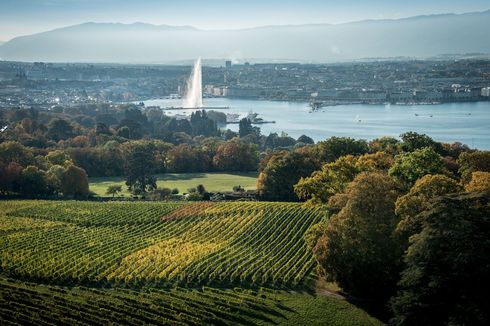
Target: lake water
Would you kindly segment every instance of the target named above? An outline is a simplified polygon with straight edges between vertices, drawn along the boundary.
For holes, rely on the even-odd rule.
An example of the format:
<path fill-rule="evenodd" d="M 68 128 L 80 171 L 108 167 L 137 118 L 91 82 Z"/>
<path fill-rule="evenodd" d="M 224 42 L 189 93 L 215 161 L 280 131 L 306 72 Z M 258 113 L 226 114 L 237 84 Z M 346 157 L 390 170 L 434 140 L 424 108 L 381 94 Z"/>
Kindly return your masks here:
<path fill-rule="evenodd" d="M 457 141 L 464 143 L 474 148 L 490 150 L 490 102 L 450 103 L 435 105 L 366 105 L 362 104 L 333 106 L 323 108 L 315 112 L 311 112 L 308 103 L 302 102 L 268 101 L 219 98 L 204 99 L 204 106 L 229 106 L 230 110 L 221 110 L 226 113 L 238 113 L 245 117 L 250 111 L 258 113 L 260 117 L 267 121 L 274 120 L 276 124 L 265 124 L 259 125 L 263 134 L 286 132 L 290 136 L 296 138 L 305 133 L 316 141 L 320 141 L 332 136 L 346 136 L 358 139 L 372 139 L 382 136 L 391 136 L 398 137 L 402 132 L 411 131 L 427 134 L 436 140 L 451 143 Z M 145 101 L 145 106 L 158 105 L 162 107 L 177 106 L 181 105 L 181 100 L 158 99 Z M 190 114 L 193 110 L 166 110 L 169 115 L 178 113 Z M 238 124 L 228 124 L 227 128 L 238 131 Z"/>

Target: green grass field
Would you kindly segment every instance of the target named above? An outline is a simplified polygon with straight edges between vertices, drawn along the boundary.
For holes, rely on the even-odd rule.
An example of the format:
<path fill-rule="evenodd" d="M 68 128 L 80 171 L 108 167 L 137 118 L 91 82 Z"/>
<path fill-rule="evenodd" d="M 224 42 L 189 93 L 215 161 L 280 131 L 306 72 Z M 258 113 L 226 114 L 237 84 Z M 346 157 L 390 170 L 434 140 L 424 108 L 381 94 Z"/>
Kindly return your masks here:
<path fill-rule="evenodd" d="M 343 299 L 324 295 L 323 290 L 316 293 L 317 287 L 313 256 L 306 247 L 303 236 L 308 227 L 328 216 L 320 209 L 307 208 L 298 203 L 241 202 L 202 202 L 192 203 L 43 201 L 28 200 L 24 201 L 0 201 L 0 324 L 133 324 L 208 325 L 381 325 L 378 320 Z"/>
<path fill-rule="evenodd" d="M 226 191 L 232 191 L 232 188 L 239 185 L 248 191 L 256 188 L 256 184 L 258 172 L 250 172 L 246 173 L 184 173 L 180 174 L 170 173 L 157 175 L 157 187 L 177 188 L 181 194 L 194 187 L 200 184 L 204 185 L 207 191 L 213 192 Z M 129 196 L 123 177 L 104 177 L 102 178 L 90 178 L 89 181 L 90 190 L 100 196 L 106 196 L 106 191 L 109 185 L 121 185 L 123 189 L 122 196 Z"/>

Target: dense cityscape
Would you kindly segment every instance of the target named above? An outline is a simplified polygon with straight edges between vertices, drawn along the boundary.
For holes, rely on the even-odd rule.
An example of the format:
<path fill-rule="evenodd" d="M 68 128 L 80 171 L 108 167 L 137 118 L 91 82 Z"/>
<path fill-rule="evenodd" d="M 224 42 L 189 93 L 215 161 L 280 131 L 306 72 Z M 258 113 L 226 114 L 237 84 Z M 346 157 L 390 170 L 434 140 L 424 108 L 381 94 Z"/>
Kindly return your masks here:
<path fill-rule="evenodd" d="M 297 63 L 265 64 L 234 64 L 230 61 L 225 61 L 221 67 L 203 66 L 203 96 L 216 97 L 300 101 L 307 101 L 317 106 L 347 103 L 389 103 L 408 104 L 417 103 L 428 104 L 448 102 L 485 101 L 490 100 L 490 60 L 453 59 L 428 61 L 418 60 L 377 61 L 330 64 L 301 64 Z M 190 67 L 185 66 L 41 63 L 27 63 L 0 61 L 0 106 L 5 107 L 33 107 L 45 109 L 58 104 L 126 102 L 183 95 Z"/>

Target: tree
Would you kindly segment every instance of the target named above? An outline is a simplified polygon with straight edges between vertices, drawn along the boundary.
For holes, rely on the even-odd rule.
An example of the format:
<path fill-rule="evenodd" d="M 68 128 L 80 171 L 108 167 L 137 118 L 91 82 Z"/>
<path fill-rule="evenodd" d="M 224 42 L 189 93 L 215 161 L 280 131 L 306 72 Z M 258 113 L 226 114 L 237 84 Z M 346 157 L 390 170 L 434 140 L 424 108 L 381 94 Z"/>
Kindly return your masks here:
<path fill-rule="evenodd" d="M 112 195 L 113 199 L 115 195 L 116 195 L 122 191 L 122 186 L 120 185 L 109 185 L 106 191 L 107 196 L 108 195 Z"/>
<path fill-rule="evenodd" d="M 307 144 L 313 145 L 314 144 L 314 140 L 312 138 L 305 135 L 301 135 L 297 140 L 297 141 L 302 143 Z"/>
<path fill-rule="evenodd" d="M 181 144 L 169 150 L 168 155 L 168 159 L 167 163 L 168 169 L 174 172 L 180 173 L 199 172 L 209 171 L 212 166 L 212 160 L 208 153 L 201 148 L 193 146 L 186 144 Z"/>
<path fill-rule="evenodd" d="M 490 172 L 486 172 L 476 171 L 478 172 L 473 172 L 471 178 L 470 182 L 466 185 L 465 184 L 465 189 L 467 192 L 478 191 L 485 191 L 490 192 Z"/>
<path fill-rule="evenodd" d="M 433 199 L 439 196 L 452 193 L 459 193 L 464 189 L 455 180 L 443 175 L 429 175 L 424 176 L 416 181 L 414 185 L 407 194 L 398 198 L 396 202 L 396 214 L 400 217 L 400 221 L 397 227 L 397 232 L 403 235 L 403 236 L 408 242 L 408 237 L 412 235 L 420 232 L 423 223 L 420 213 L 429 208 Z"/>
<path fill-rule="evenodd" d="M 130 139 L 130 135 L 131 133 L 130 128 L 126 126 L 123 126 L 118 129 L 117 130 L 117 136 L 128 139 Z"/>
<path fill-rule="evenodd" d="M 81 168 L 74 165 L 69 165 L 65 170 L 62 177 L 61 184 L 62 191 L 65 196 L 82 197 L 87 197 L 89 194 L 89 189 L 88 178 L 86 172 Z"/>
<path fill-rule="evenodd" d="M 132 142 L 132 143 L 125 144 L 124 154 L 125 152 L 125 161 L 124 168 L 126 183 L 130 192 L 136 195 L 140 195 L 157 188 L 156 183 L 156 177 L 153 175 L 156 169 L 155 148 L 151 142 Z"/>
<path fill-rule="evenodd" d="M 395 138 L 391 137 L 380 137 L 369 142 L 369 148 L 371 152 L 385 152 L 390 154 L 393 155 L 399 154 L 401 151 L 401 145 L 400 141 Z"/>
<path fill-rule="evenodd" d="M 219 125 L 225 125 L 227 121 L 227 117 L 225 113 L 223 112 L 211 110 L 209 111 L 207 111 L 207 117 L 210 119 L 214 121 Z"/>
<path fill-rule="evenodd" d="M 490 248 L 490 202 L 488 193 L 471 193 L 467 194 L 456 194 L 440 197 L 422 213 L 423 226 L 420 233 L 412 237 L 405 261 L 406 266 L 399 284 L 401 290 L 390 303 L 395 316 L 392 321 L 392 325 L 488 325 L 490 321 L 490 307 L 488 297 L 488 276 L 490 272 L 489 256 Z"/>
<path fill-rule="evenodd" d="M 150 192 L 148 197 L 150 200 L 159 201 L 167 199 L 172 193 L 172 190 L 169 188 L 158 188 Z"/>
<path fill-rule="evenodd" d="M 239 134 L 240 138 L 242 138 L 250 134 L 253 134 L 254 130 L 250 119 L 246 118 L 244 118 L 239 121 Z"/>
<path fill-rule="evenodd" d="M 322 162 L 332 162 L 345 155 L 355 155 L 353 156 L 361 155 L 368 152 L 369 149 L 366 140 L 356 140 L 352 138 L 344 137 L 332 137 L 324 141 L 317 143 L 318 153 L 319 157 Z"/>
<path fill-rule="evenodd" d="M 462 180 L 466 183 L 470 181 L 473 172 L 479 171 L 486 172 L 490 172 L 490 151 L 477 151 L 473 152 L 462 152 L 457 161 L 460 166 L 459 173 L 461 174 Z"/>
<path fill-rule="evenodd" d="M 417 149 L 410 153 L 400 154 L 395 157 L 395 162 L 389 170 L 389 175 L 393 177 L 404 187 L 409 188 L 416 182 L 416 180 L 428 174 L 442 174 L 444 165 L 443 164 L 442 157 L 429 147 L 424 147 L 426 148 Z"/>
<path fill-rule="evenodd" d="M 200 111 L 192 112 L 190 121 L 192 126 L 192 133 L 196 136 L 200 135 L 207 136 L 213 136 L 218 135 L 217 123 L 213 120 L 209 118 L 205 110 Z"/>
<path fill-rule="evenodd" d="M 441 143 L 435 141 L 427 135 L 423 134 L 419 134 L 415 132 L 410 132 L 402 133 L 400 136 L 402 139 L 402 149 L 407 152 L 413 152 L 413 151 L 427 147 L 432 148 L 436 152 L 440 154 L 445 154 L 444 148 Z"/>
<path fill-rule="evenodd" d="M 346 186 L 351 182 L 360 171 L 356 164 L 358 159 L 351 155 L 346 155 L 341 157 L 334 162 L 324 164 L 320 170 L 313 172 L 311 176 L 306 178 L 301 178 L 297 184 L 294 187 L 295 192 L 300 199 L 307 200 L 309 204 L 319 205 L 326 204 L 331 196 L 344 191 Z"/>
<path fill-rule="evenodd" d="M 46 182 L 49 190 L 48 192 L 53 194 L 57 194 L 61 192 L 62 190 L 62 182 L 63 176 L 65 169 L 63 166 L 59 165 L 52 165 L 46 173 L 45 176 Z"/>
<path fill-rule="evenodd" d="M 20 190 L 21 194 L 29 196 L 41 196 L 47 194 L 47 185 L 45 179 L 45 175 L 43 171 L 38 169 L 36 166 L 29 166 L 22 170 L 20 185 Z"/>
<path fill-rule="evenodd" d="M 108 126 L 105 124 L 101 122 L 100 122 L 96 124 L 96 126 L 95 131 L 96 135 L 112 135 L 112 133 Z"/>
<path fill-rule="evenodd" d="M 117 127 L 117 135 L 128 139 L 137 139 L 141 138 L 142 134 L 142 125 L 138 122 L 134 120 L 128 119 L 124 119 L 119 122 L 119 123 Z"/>
<path fill-rule="evenodd" d="M 21 184 L 22 178 L 22 171 L 23 169 L 21 165 L 16 162 L 11 162 L 7 164 L 0 160 L 0 192 L 6 194 L 19 192 Z"/>
<path fill-rule="evenodd" d="M 257 169 L 258 159 L 258 154 L 257 147 L 253 144 L 248 143 L 242 140 L 236 138 L 220 145 L 219 145 L 213 158 L 213 165 L 217 170 L 224 171 L 251 171 Z"/>
<path fill-rule="evenodd" d="M 204 195 L 202 194 L 206 193 L 206 189 L 205 189 L 204 185 L 200 184 L 196 187 L 196 192 L 200 194 L 200 195 Z"/>
<path fill-rule="evenodd" d="M 25 166 L 30 165 L 34 163 L 34 157 L 30 149 L 15 141 L 7 141 L 0 144 L 0 160 L 7 164 L 11 162 L 15 162 L 21 165 L 21 166 Z"/>
<path fill-rule="evenodd" d="M 375 153 L 369 153 L 359 156 L 357 159 L 356 165 L 359 170 L 363 172 L 368 172 L 381 171 L 387 173 L 390 168 L 393 164 L 394 160 L 393 156 L 384 152 L 377 152 Z"/>
<path fill-rule="evenodd" d="M 66 120 L 64 119 L 55 118 L 50 121 L 48 125 L 48 137 L 56 142 L 60 140 L 65 140 L 74 136 L 72 125 Z"/>
<path fill-rule="evenodd" d="M 398 221 L 395 212 L 395 201 L 397 197 L 397 193 L 395 185 L 391 178 L 380 172 L 362 173 L 357 176 L 347 188 L 345 205 L 338 214 L 332 215 L 326 226 L 321 227 L 316 233 L 317 240 L 314 249 L 314 254 L 324 275 L 330 281 L 334 281 L 345 291 L 353 295 L 383 303 L 394 293 L 401 266 L 402 249 L 397 238 L 392 234 Z"/>
<path fill-rule="evenodd" d="M 376 171 L 382 171 L 386 172 L 392 164 L 393 160 L 392 156 L 381 152 L 371 154 L 365 154 L 359 157 L 355 157 L 351 155 L 346 155 L 341 157 L 334 162 L 324 164 L 320 170 L 314 172 L 309 178 L 301 178 L 299 182 L 294 186 L 295 191 L 299 198 L 306 200 L 311 204 L 318 205 L 327 204 L 330 198 L 336 194 L 344 191 L 346 186 L 361 172 Z"/>
<path fill-rule="evenodd" d="M 52 165 L 58 165 L 65 166 L 73 163 L 70 157 L 64 152 L 59 150 L 55 150 L 50 152 L 45 156 L 45 157 L 48 162 Z"/>
<path fill-rule="evenodd" d="M 319 163 L 314 157 L 296 152 L 281 152 L 276 155 L 271 156 L 268 161 L 266 166 L 260 174 L 257 183 L 257 189 L 260 197 L 265 200 L 278 201 L 298 201 L 299 197 L 295 194 L 293 186 L 298 182 L 301 177 L 309 176 L 314 171 L 319 168 Z"/>

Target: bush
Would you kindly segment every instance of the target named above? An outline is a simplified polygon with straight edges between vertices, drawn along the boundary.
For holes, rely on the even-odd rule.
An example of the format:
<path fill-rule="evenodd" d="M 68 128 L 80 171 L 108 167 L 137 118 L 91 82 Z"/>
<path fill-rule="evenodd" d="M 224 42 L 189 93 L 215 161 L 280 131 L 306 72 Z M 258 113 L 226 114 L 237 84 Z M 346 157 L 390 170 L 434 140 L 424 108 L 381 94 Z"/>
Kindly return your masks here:
<path fill-rule="evenodd" d="M 149 193 L 148 195 L 148 199 L 155 201 L 159 201 L 164 200 L 169 198 L 172 193 L 172 190 L 169 188 L 157 188 Z"/>

